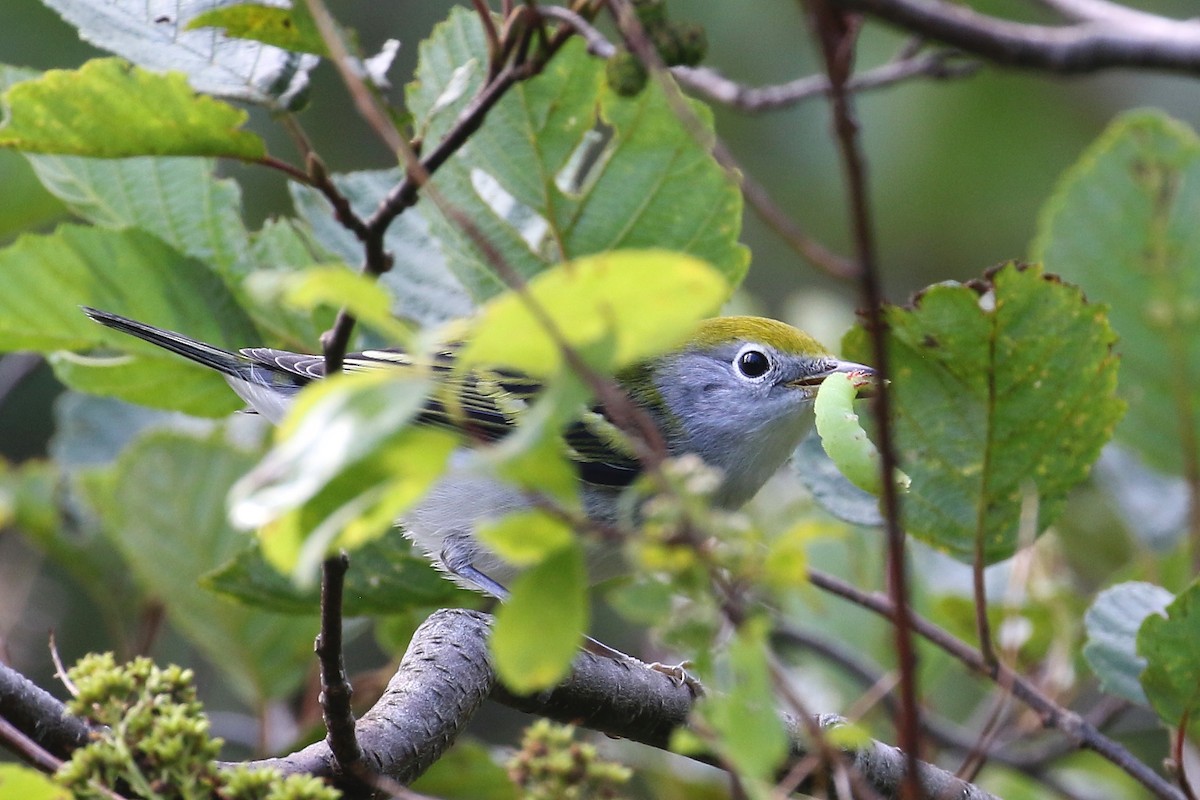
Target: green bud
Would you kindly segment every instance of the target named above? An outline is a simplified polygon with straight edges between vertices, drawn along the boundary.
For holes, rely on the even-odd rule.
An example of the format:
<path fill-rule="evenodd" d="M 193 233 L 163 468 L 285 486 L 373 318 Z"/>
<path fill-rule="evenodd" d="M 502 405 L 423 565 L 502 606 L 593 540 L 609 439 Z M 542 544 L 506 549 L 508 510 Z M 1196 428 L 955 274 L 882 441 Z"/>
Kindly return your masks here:
<path fill-rule="evenodd" d="M 664 63 L 668 66 L 674 66 L 680 64 L 683 53 L 683 44 L 677 30 L 677 26 L 669 24 L 665 24 L 646 29 L 647 33 Z"/>
<path fill-rule="evenodd" d="M 674 27 L 680 46 L 680 65 L 692 67 L 699 65 L 703 60 L 707 53 L 708 42 L 705 28 L 697 23 L 682 23 Z"/>
<path fill-rule="evenodd" d="M 665 24 L 667 20 L 665 0 L 633 0 L 633 8 L 641 24 L 648 29 L 657 27 Z"/>
<path fill-rule="evenodd" d="M 620 50 L 609 58 L 606 64 L 605 73 L 607 83 L 614 92 L 623 97 L 632 97 L 637 95 L 645 88 L 648 78 L 648 74 L 642 63 L 631 53 L 625 50 Z"/>
<path fill-rule="evenodd" d="M 648 30 L 650 37 L 664 62 L 669 66 L 695 66 L 701 63 L 707 52 L 707 36 L 703 26 L 693 23 L 683 23 L 679 24 L 666 24 Z"/>

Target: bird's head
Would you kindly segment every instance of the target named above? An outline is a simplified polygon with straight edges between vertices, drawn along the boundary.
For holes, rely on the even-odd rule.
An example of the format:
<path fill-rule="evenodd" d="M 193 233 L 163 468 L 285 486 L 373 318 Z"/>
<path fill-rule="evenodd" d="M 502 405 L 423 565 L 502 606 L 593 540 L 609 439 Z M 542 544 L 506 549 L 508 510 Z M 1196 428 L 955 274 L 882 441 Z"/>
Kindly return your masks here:
<path fill-rule="evenodd" d="M 725 475 L 716 500 L 733 508 L 748 500 L 790 455 L 812 426 L 812 404 L 822 380 L 835 373 L 861 373 L 865 384 L 874 373 L 868 366 L 836 359 L 811 336 L 782 322 L 758 317 L 738 316 L 704 320 L 684 344 L 646 365 L 632 379 L 633 395 L 657 417 L 672 455 L 694 452 Z"/>

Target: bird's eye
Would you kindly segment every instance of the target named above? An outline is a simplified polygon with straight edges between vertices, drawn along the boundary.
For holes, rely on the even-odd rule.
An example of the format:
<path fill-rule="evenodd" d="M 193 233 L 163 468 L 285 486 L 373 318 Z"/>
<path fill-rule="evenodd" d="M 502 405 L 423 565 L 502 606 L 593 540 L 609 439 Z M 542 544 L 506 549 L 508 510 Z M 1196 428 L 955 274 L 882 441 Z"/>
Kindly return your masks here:
<path fill-rule="evenodd" d="M 745 377 L 753 379 L 760 377 L 767 373 L 771 365 L 770 361 L 766 354 L 759 350 L 753 349 L 746 349 L 739 354 L 735 362 L 738 369 Z"/>

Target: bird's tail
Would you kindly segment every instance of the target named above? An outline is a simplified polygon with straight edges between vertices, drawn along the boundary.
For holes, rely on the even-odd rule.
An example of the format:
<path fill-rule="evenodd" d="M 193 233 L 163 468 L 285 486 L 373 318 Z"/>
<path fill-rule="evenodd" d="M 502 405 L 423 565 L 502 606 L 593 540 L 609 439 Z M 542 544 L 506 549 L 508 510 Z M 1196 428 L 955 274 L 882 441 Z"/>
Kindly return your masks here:
<path fill-rule="evenodd" d="M 240 377 L 245 368 L 245 359 L 236 354 L 190 338 L 174 332 L 149 325 L 118 315 L 81 305 L 82 311 L 91 319 L 108 327 L 139 338 L 229 376 Z"/>

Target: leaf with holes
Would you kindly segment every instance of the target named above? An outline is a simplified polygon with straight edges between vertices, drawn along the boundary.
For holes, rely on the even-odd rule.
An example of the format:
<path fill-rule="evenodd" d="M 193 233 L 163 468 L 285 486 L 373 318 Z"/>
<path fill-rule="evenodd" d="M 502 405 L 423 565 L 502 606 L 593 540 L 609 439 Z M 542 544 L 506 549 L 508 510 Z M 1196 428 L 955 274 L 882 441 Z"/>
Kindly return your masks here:
<path fill-rule="evenodd" d="M 706 141 L 699 144 L 686 125 L 676 117 L 659 87 L 653 85 L 634 99 L 617 97 L 603 80 L 604 63 L 587 54 L 584 43 L 574 38 L 549 62 L 541 74 L 512 88 L 492 109 L 480 130 L 435 174 L 433 183 L 447 200 L 469 218 L 511 268 L 526 278 L 560 262 L 617 249 L 654 247 L 675 250 L 707 260 L 734 286 L 745 276 L 749 253 L 739 242 L 742 202 L 739 190 L 709 153 L 713 120 L 706 106 L 691 100 L 688 104 Z M 488 51 L 477 15 L 457 8 L 421 47 L 416 81 L 408 87 L 407 98 L 427 153 L 438 145 L 483 84 L 486 68 L 480 54 Z M 499 293 L 505 285 L 459 221 L 447 217 L 436 207 L 424 202 L 422 206 L 454 272 L 478 301 Z"/>
<path fill-rule="evenodd" d="M 912 486 L 904 498 L 904 525 L 914 536 L 965 561 L 973 560 L 977 545 L 987 563 L 1011 557 L 1024 537 L 1039 536 L 1060 512 L 1067 492 L 1085 477 L 1121 415 L 1124 404 L 1115 397 L 1117 362 L 1105 307 L 1087 303 L 1080 290 L 1043 273 L 1041 269 L 1010 264 L 989 272 L 985 280 L 966 285 L 938 284 L 919 295 L 911 308 L 889 307 L 886 312 L 898 454 Z M 863 328 L 849 333 L 844 348 L 850 358 L 870 360 L 870 348 Z"/>

